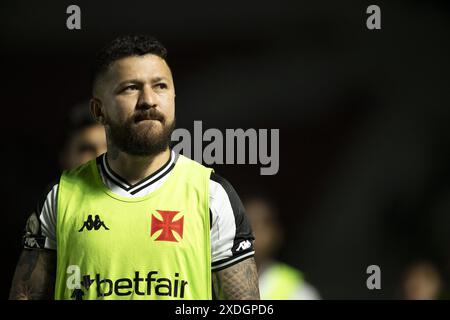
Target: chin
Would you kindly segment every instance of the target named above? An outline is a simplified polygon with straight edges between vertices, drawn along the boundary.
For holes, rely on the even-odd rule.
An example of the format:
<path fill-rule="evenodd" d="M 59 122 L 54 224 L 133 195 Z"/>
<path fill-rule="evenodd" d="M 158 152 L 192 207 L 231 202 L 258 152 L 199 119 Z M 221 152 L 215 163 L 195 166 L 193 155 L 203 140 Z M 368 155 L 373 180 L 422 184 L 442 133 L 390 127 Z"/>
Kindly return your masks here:
<path fill-rule="evenodd" d="M 151 135 L 160 134 L 163 132 L 163 128 L 161 122 L 155 123 L 152 121 L 148 123 L 138 123 L 135 129 L 135 132 L 140 135 Z"/>

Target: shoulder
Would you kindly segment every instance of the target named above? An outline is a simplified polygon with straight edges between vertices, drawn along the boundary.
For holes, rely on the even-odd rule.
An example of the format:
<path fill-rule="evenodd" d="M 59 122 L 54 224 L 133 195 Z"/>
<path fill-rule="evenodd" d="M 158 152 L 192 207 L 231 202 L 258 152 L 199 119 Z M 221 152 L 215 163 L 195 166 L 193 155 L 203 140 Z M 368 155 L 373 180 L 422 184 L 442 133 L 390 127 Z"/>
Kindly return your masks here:
<path fill-rule="evenodd" d="M 232 185 L 229 181 L 218 174 L 214 172 L 211 172 L 210 179 L 210 198 L 217 200 L 225 200 L 227 199 L 231 201 L 233 206 L 238 206 L 242 204 L 240 199 L 236 191 Z"/>
<path fill-rule="evenodd" d="M 59 189 L 59 178 L 58 180 L 54 180 L 46 186 L 43 191 L 40 195 L 36 206 L 35 211 L 38 216 L 42 216 L 44 214 L 48 214 L 51 212 L 49 211 L 54 211 L 56 203 L 57 196 Z"/>
<path fill-rule="evenodd" d="M 178 153 L 174 152 L 174 162 L 179 166 L 191 173 L 201 171 L 206 172 L 210 172 L 213 170 L 212 169 L 202 164 L 183 155 Z M 199 170 L 197 171 L 192 171 L 194 170 Z"/>
<path fill-rule="evenodd" d="M 209 191 L 210 207 L 213 211 L 213 217 L 214 219 L 214 214 L 222 216 L 222 222 L 225 218 L 233 220 L 235 225 L 239 225 L 241 220 L 245 217 L 245 210 L 241 200 L 238 194 L 235 189 L 229 181 L 216 173 L 212 172 L 210 176 Z"/>
<path fill-rule="evenodd" d="M 100 157 L 96 158 L 98 159 L 93 159 L 75 168 L 67 170 L 65 170 L 62 172 L 60 180 L 65 179 L 63 180 L 70 181 L 73 179 L 76 179 L 85 174 L 91 172 L 90 168 L 95 167 L 96 167 Z"/>
<path fill-rule="evenodd" d="M 254 255 L 253 241 L 254 239 L 249 222 L 246 216 L 244 207 L 237 192 L 228 180 L 213 172 L 210 177 L 210 189 L 209 202 L 211 221 L 212 270 L 217 271 L 231 266 Z"/>
<path fill-rule="evenodd" d="M 56 202 L 58 190 L 58 181 L 53 181 L 45 188 L 38 198 L 35 208 L 29 216 L 26 223 L 23 239 L 23 246 L 26 248 L 44 248 L 53 249 L 53 240 L 55 231 L 54 231 L 56 223 Z"/>

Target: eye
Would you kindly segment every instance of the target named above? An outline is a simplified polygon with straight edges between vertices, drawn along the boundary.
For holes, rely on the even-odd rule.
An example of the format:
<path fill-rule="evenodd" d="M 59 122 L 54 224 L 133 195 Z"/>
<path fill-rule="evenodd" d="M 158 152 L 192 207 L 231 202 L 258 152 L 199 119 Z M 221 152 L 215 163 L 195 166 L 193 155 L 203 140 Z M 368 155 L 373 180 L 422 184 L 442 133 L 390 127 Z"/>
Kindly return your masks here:
<path fill-rule="evenodd" d="M 137 90 L 139 89 L 137 85 L 133 84 L 134 85 L 129 85 L 122 89 L 122 92 L 132 91 Z"/>
<path fill-rule="evenodd" d="M 159 83 L 155 85 L 157 86 L 155 87 L 158 87 L 160 89 L 166 89 L 168 87 L 167 84 L 163 83 Z"/>

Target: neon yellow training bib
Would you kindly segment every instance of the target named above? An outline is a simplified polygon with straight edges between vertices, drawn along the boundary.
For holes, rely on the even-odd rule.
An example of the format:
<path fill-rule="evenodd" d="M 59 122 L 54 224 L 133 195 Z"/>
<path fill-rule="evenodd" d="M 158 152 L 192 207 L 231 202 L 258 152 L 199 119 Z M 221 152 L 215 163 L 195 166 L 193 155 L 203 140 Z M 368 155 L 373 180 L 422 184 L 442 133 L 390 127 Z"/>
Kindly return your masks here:
<path fill-rule="evenodd" d="M 266 281 L 264 288 L 261 292 L 261 300 L 290 300 L 294 298 L 294 295 L 297 288 L 303 284 L 303 277 L 302 273 L 298 270 L 286 264 L 282 263 L 275 263 L 268 268 L 270 269 L 266 271 L 265 281 Z"/>
<path fill-rule="evenodd" d="M 131 198 L 122 197 L 111 192 L 103 183 L 98 171 L 95 159 L 76 169 L 64 172 L 60 179 L 57 203 L 57 275 L 55 291 L 55 299 L 211 299 L 211 261 L 209 207 L 209 178 L 212 170 L 180 155 L 170 175 L 161 187 L 145 197 Z"/>

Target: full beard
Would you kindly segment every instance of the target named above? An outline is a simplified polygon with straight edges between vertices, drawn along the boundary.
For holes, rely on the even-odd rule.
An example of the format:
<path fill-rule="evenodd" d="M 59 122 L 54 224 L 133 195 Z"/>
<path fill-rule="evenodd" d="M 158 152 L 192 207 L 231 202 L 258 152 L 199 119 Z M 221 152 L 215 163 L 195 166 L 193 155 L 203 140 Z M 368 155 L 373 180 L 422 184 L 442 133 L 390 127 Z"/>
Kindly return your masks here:
<path fill-rule="evenodd" d="M 151 156 L 156 155 L 166 150 L 170 145 L 172 133 L 175 127 L 175 119 L 169 123 L 164 119 L 149 121 L 145 121 L 146 123 L 136 122 L 135 117 L 129 119 L 123 124 L 117 124 L 112 121 L 108 121 L 106 128 L 108 138 L 112 144 L 121 151 L 134 156 Z"/>

